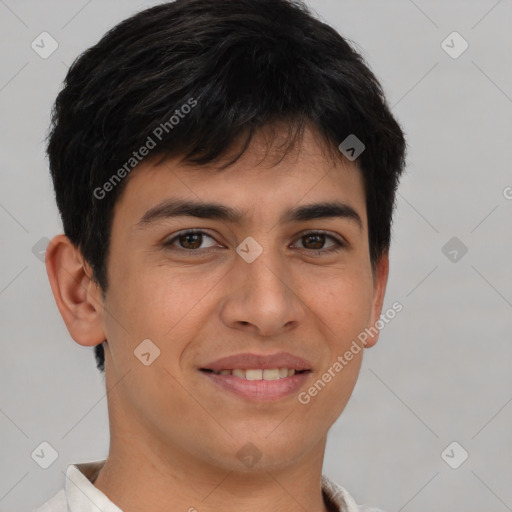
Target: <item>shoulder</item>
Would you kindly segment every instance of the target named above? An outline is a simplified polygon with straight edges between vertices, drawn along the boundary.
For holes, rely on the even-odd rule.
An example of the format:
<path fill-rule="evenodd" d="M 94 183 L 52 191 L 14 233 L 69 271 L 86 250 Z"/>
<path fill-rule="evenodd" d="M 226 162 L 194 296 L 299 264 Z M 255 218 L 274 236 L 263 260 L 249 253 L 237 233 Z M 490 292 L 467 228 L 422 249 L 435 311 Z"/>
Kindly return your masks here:
<path fill-rule="evenodd" d="M 51 498 L 43 504 L 36 509 L 34 509 L 30 512 L 68 512 L 67 502 L 64 489 L 61 489 Z"/>
<path fill-rule="evenodd" d="M 358 505 L 354 499 L 346 489 L 333 481 L 325 475 L 322 475 L 322 487 L 323 491 L 331 505 L 333 512 L 386 512 L 381 509 L 364 504 Z"/>

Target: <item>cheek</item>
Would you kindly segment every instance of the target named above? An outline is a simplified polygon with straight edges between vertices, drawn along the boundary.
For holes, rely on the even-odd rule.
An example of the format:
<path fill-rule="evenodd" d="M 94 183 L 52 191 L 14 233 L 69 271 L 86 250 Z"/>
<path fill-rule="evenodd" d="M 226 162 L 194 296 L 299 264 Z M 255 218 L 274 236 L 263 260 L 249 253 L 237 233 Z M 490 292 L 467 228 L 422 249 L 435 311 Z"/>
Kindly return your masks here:
<path fill-rule="evenodd" d="M 201 277 L 188 275 L 187 272 L 173 271 L 160 267 L 159 271 L 150 273 L 143 277 L 139 277 L 137 288 L 131 292 L 135 297 L 136 304 L 132 309 L 134 316 L 142 327 L 147 327 L 157 336 L 165 339 L 179 337 L 187 330 L 199 328 L 204 322 L 204 306 L 208 301 L 216 282 L 221 279 L 212 275 L 205 275 Z"/>
<path fill-rule="evenodd" d="M 149 338 L 149 332 L 160 336 L 172 328 L 174 318 L 180 315 L 190 299 L 190 289 L 180 283 L 178 279 L 170 279 L 170 275 L 159 267 L 149 267 L 139 262 L 126 260 L 116 268 L 116 271 L 112 273 L 111 299 L 112 307 L 127 325 L 127 329 Z"/>
<path fill-rule="evenodd" d="M 311 291 L 305 295 L 305 302 L 309 306 L 316 316 L 320 318 L 330 331 L 330 339 L 334 338 L 334 344 L 341 346 L 351 342 L 366 326 L 371 313 L 372 301 L 372 282 L 364 273 L 344 272 L 342 274 L 319 278 L 310 278 L 307 288 Z"/>
<path fill-rule="evenodd" d="M 171 272 L 163 266 L 158 266 L 146 271 L 131 271 L 126 274 L 130 278 L 113 281 L 107 307 L 110 314 L 106 314 L 108 335 L 119 348 L 112 346 L 113 351 L 118 352 L 115 357 L 125 357 L 120 352 L 125 352 L 133 359 L 133 352 L 143 340 L 150 339 L 160 350 L 160 364 L 164 364 L 170 370 L 179 365 L 181 355 L 188 343 L 202 327 L 205 321 L 205 315 L 214 314 L 204 310 L 205 298 L 222 276 L 211 276 L 204 278 L 191 277 L 184 272 Z M 133 361 L 124 360 L 124 364 L 130 365 Z"/>

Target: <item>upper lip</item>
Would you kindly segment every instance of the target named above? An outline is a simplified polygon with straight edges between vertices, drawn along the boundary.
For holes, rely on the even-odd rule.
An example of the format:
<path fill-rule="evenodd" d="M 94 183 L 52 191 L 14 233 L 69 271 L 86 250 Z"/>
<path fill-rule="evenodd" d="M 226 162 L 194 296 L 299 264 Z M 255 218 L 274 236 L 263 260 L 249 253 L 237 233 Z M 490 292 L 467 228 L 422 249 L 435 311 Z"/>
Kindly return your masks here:
<path fill-rule="evenodd" d="M 311 370 L 311 364 L 304 359 L 286 352 L 271 354 L 263 354 L 247 353 L 237 354 L 221 358 L 202 366 L 201 369 L 205 369 L 217 371 L 228 369 L 263 369 L 286 368 L 299 370 Z"/>

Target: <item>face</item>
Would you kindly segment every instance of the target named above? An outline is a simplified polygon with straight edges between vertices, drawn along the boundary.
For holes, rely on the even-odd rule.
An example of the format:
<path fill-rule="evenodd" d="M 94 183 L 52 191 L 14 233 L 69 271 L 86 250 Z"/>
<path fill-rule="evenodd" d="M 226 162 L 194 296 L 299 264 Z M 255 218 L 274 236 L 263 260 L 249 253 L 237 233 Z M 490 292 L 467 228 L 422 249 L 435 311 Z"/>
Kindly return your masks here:
<path fill-rule="evenodd" d="M 178 159 L 142 163 L 133 172 L 115 207 L 108 262 L 108 288 L 101 321 L 108 348 L 106 352 L 107 385 L 116 387 L 111 397 L 112 421 L 134 426 L 138 441 L 160 453 L 186 454 L 189 459 L 206 462 L 230 470 L 242 470 L 240 454 L 253 451 L 261 468 L 274 469 L 293 464 L 322 444 L 328 430 L 344 408 L 355 386 L 364 350 L 353 352 L 350 362 L 343 357 L 359 334 L 379 318 L 387 269 L 372 274 L 363 179 L 355 164 L 327 159 L 312 131 L 306 131 L 300 151 L 289 153 L 279 164 L 267 150 L 263 131 L 253 140 L 251 148 L 236 164 L 220 172 L 182 165 Z M 222 205 L 239 214 L 239 218 L 223 216 L 215 209 L 172 215 L 176 208 L 164 206 L 166 200 Z M 293 218 L 290 212 L 318 203 L 337 203 L 340 207 L 335 213 L 314 215 L 315 209 Z M 341 370 L 335 364 L 341 356 L 345 362 Z M 315 392 L 308 392 L 320 378 Z"/>

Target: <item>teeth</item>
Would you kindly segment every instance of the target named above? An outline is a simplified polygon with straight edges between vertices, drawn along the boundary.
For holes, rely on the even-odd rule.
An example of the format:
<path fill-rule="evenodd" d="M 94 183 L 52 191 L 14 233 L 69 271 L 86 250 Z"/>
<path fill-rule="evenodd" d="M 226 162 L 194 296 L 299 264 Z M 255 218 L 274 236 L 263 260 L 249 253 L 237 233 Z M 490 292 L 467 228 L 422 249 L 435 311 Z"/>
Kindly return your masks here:
<path fill-rule="evenodd" d="M 279 369 L 264 369 L 262 373 L 263 380 L 275 380 L 279 379 Z"/>
<path fill-rule="evenodd" d="M 248 380 L 262 380 L 263 376 L 263 370 L 259 369 L 249 369 L 244 373 L 246 373 L 245 378 Z"/>
<path fill-rule="evenodd" d="M 239 369 L 214 371 L 215 374 L 231 375 L 248 380 L 266 380 L 270 381 L 288 377 L 295 375 L 296 371 L 295 369 L 281 368 L 274 368 L 272 369 Z"/>

